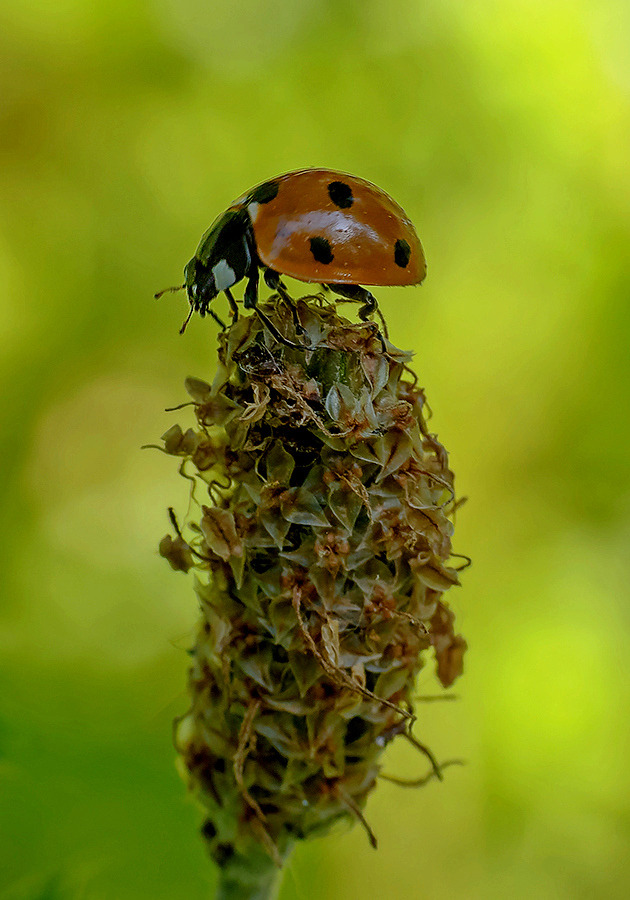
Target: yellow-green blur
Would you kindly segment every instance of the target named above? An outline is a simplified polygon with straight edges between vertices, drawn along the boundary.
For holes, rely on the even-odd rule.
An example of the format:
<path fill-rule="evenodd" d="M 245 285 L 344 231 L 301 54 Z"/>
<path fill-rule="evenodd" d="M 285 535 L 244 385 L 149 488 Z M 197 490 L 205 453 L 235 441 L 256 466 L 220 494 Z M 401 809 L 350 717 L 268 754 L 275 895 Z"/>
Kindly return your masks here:
<path fill-rule="evenodd" d="M 372 796 L 366 814 L 381 846 L 374 853 L 360 828 L 300 847 L 285 874 L 280 900 L 461 900 L 557 900 L 625 898 L 630 891 L 630 687 L 628 676 L 630 521 L 630 54 L 630 14 L 623 0 L 278 0 L 273 4 L 246 0 L 4 0 L 0 8 L 0 364 L 2 376 L 0 623 L 0 896 L 6 900 L 209 900 L 216 878 L 195 828 L 201 821 L 174 769 L 170 721 L 185 710 L 187 655 L 197 614 L 189 580 L 175 576 L 156 552 L 171 504 L 185 516 L 189 485 L 158 450 L 139 450 L 176 421 L 164 409 L 185 401 L 184 376 L 211 378 L 217 325 L 194 318 L 183 337 L 177 333 L 188 309 L 183 292 L 153 300 L 154 291 L 182 282 L 182 269 L 211 221 L 246 189 L 275 174 L 310 165 L 342 169 L 376 182 L 403 206 L 415 223 L 429 262 L 422 287 L 377 290 L 395 344 L 416 350 L 416 367 L 434 413 L 431 426 L 449 449 L 459 492 L 471 498 L 458 514 L 455 547 L 475 560 L 449 598 L 470 647 L 456 702 L 420 705 L 421 735 L 441 759 L 464 758 L 468 766 L 448 768 L 444 781 L 414 791 L 383 782 Z M 385 770 L 412 778 L 422 774 L 416 752 L 393 745 Z M 440 693 L 427 667 L 417 688 L 423 696 Z"/>

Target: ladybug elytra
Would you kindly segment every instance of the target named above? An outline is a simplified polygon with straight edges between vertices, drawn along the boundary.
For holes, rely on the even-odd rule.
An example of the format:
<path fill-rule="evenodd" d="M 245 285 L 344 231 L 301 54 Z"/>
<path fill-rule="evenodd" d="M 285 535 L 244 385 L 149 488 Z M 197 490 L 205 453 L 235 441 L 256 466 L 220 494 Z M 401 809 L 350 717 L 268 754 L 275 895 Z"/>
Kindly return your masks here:
<path fill-rule="evenodd" d="M 380 188 L 364 179 L 329 169 L 308 168 L 280 175 L 255 187 L 235 201 L 212 225 L 202 237 L 196 252 L 183 271 L 191 313 L 209 314 L 219 320 L 209 305 L 220 292 L 225 293 L 235 316 L 238 310 L 230 288 L 247 278 L 243 301 L 245 308 L 255 309 L 267 327 L 285 344 L 301 347 L 281 336 L 257 306 L 260 270 L 267 285 L 286 299 L 290 299 L 280 277 L 284 275 L 306 282 L 321 283 L 340 296 L 361 302 L 360 316 L 363 321 L 377 308 L 375 297 L 361 285 L 416 285 L 426 276 L 426 263 L 422 247 L 413 225 L 401 207 Z"/>

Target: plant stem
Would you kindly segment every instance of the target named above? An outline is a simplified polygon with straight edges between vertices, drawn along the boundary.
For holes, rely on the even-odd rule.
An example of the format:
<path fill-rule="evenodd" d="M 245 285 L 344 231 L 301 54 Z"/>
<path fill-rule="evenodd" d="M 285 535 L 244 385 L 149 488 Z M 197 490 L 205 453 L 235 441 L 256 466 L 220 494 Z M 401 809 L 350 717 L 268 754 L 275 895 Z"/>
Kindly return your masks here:
<path fill-rule="evenodd" d="M 251 882 L 251 873 L 247 871 L 240 873 L 232 868 L 221 873 L 216 896 L 216 900 L 273 900 L 277 895 L 280 883 L 280 870 L 272 863 L 268 871 L 261 873 L 255 882 Z"/>

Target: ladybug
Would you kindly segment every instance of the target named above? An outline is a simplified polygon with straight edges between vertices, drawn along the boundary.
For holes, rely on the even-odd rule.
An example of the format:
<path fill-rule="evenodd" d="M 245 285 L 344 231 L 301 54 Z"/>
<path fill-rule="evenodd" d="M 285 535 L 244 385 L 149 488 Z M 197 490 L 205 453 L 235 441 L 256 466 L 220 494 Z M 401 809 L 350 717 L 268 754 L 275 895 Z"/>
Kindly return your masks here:
<path fill-rule="evenodd" d="M 184 269 L 185 285 L 170 290 L 186 289 L 191 307 L 183 331 L 193 312 L 211 315 L 220 322 L 209 304 L 221 291 L 227 295 L 233 315 L 237 316 L 237 305 L 230 288 L 247 278 L 243 299 L 245 308 L 254 309 L 275 338 L 292 347 L 302 347 L 283 337 L 257 306 L 260 269 L 267 285 L 293 305 L 280 276 L 284 275 L 306 282 L 320 283 L 342 297 L 361 302 L 360 317 L 364 321 L 378 308 L 375 297 L 361 285 L 414 285 L 422 282 L 426 274 L 426 263 L 422 247 L 413 225 L 403 210 L 388 194 L 367 180 L 331 169 L 309 168 L 283 174 L 256 186 L 233 202 L 215 221 L 202 237 L 195 254 Z"/>

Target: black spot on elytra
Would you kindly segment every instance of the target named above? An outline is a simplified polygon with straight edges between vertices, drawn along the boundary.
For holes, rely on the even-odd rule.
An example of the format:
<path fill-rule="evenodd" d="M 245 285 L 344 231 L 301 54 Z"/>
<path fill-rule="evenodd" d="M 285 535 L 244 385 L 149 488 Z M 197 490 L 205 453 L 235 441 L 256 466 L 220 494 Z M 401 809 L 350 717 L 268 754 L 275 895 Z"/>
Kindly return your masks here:
<path fill-rule="evenodd" d="M 275 181 L 270 181 L 260 185 L 253 190 L 250 196 L 250 202 L 256 202 L 260 204 L 266 204 L 277 197 L 279 189 L 279 182 Z"/>
<path fill-rule="evenodd" d="M 333 260 L 334 256 L 331 249 L 330 243 L 325 237 L 317 236 L 310 239 L 310 249 L 313 256 L 316 261 L 323 264 L 328 264 Z"/>
<path fill-rule="evenodd" d="M 399 267 L 404 268 L 408 265 L 411 253 L 411 248 L 407 241 L 403 239 L 398 239 L 395 244 L 394 257 L 395 262 Z"/>
<path fill-rule="evenodd" d="M 328 193 L 333 203 L 341 209 L 346 209 L 352 206 L 354 199 L 351 188 L 348 184 L 340 181 L 333 181 L 328 186 Z"/>

